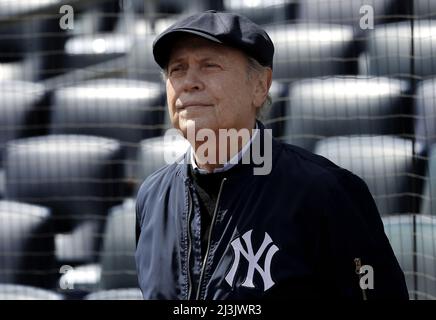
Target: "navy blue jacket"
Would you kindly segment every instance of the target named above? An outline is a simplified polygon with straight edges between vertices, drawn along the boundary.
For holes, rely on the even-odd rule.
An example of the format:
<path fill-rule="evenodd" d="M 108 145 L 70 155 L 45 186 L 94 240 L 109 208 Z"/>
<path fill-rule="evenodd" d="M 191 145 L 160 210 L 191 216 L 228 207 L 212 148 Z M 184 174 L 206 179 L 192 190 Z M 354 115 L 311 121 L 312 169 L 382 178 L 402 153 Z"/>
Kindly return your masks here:
<path fill-rule="evenodd" d="M 167 165 L 151 175 L 143 182 L 138 193 L 136 206 L 137 228 L 137 240 L 136 261 L 139 284 L 145 299 L 246 299 L 309 298 L 332 299 L 377 299 L 386 298 L 409 299 L 404 277 L 385 234 L 382 222 L 374 201 L 365 183 L 357 176 L 326 159 L 295 146 L 273 139 L 272 152 L 272 169 L 269 175 L 253 175 L 254 164 L 238 164 L 227 179 L 223 181 L 214 213 L 206 256 L 201 258 L 200 217 L 198 197 L 188 173 L 189 152 L 184 157 L 186 163 Z M 372 273 L 373 289 L 360 286 L 361 281 L 368 284 Z M 362 274 L 358 276 L 359 265 L 370 266 L 373 270 L 361 269 Z M 261 133 L 257 138 L 264 139 L 264 128 L 260 123 Z"/>

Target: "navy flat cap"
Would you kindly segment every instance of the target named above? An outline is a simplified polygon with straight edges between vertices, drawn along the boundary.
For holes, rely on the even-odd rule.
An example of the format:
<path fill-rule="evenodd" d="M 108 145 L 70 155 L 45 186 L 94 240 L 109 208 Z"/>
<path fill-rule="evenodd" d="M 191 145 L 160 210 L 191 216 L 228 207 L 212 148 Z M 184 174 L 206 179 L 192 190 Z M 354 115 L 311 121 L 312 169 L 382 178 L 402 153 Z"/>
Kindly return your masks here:
<path fill-rule="evenodd" d="M 176 38 L 182 34 L 191 34 L 199 36 L 209 40 L 241 50 L 258 61 L 261 65 L 271 67 L 272 69 L 274 50 L 274 46 L 269 36 L 261 27 L 245 17 L 237 14 L 221 12 L 211 10 L 190 16 L 173 24 L 155 39 L 153 45 L 153 52 L 154 58 L 161 68 L 165 68 L 167 65 L 172 46 Z"/>

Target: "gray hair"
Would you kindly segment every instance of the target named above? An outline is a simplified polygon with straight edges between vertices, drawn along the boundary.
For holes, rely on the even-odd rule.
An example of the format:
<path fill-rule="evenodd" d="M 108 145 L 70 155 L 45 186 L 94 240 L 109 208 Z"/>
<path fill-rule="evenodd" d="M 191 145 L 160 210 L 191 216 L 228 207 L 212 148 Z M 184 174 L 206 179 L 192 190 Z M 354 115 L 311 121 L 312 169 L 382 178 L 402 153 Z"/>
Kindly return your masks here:
<path fill-rule="evenodd" d="M 247 56 L 248 67 L 247 74 L 249 80 L 251 80 L 251 77 L 253 73 L 254 72 L 258 74 L 262 73 L 267 67 L 263 66 L 255 59 L 249 56 Z M 269 92 L 265 100 L 261 106 L 257 109 L 256 113 L 256 117 L 261 120 L 266 116 L 269 109 L 272 104 L 272 98 Z"/>

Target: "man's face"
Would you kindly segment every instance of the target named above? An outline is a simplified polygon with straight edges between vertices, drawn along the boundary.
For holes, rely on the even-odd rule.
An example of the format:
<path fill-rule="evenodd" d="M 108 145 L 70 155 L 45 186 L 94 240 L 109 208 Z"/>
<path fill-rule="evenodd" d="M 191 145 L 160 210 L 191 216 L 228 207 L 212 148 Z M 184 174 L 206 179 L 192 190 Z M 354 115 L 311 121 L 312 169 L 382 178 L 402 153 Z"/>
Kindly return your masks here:
<path fill-rule="evenodd" d="M 242 128 L 252 129 L 255 122 L 256 110 L 261 104 L 257 88 L 259 81 L 249 79 L 247 72 L 247 58 L 241 51 L 212 42 L 196 36 L 183 36 L 176 41 L 172 50 L 167 68 L 167 78 L 166 82 L 167 98 L 170 116 L 174 127 L 181 130 L 186 137 L 188 127 L 195 125 L 196 131 L 203 128 L 208 128 L 218 132 L 219 128 L 226 129 L 234 128 L 238 130 Z"/>

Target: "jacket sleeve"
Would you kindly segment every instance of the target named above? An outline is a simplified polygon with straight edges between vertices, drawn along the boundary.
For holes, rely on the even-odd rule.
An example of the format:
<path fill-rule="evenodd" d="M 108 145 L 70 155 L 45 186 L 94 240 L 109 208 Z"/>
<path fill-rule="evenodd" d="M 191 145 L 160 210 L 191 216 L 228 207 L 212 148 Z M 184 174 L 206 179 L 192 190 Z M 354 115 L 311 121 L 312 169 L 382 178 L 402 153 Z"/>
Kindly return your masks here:
<path fill-rule="evenodd" d="M 136 246 L 137 246 L 139 239 L 141 230 L 140 223 L 138 216 L 139 211 L 138 206 L 138 198 L 136 201 L 135 209 L 136 215 L 135 228 Z"/>
<path fill-rule="evenodd" d="M 145 207 L 146 195 L 146 190 L 145 188 L 146 184 L 146 180 L 140 187 L 136 197 L 135 212 L 136 219 L 135 226 L 136 246 L 137 246 L 139 239 L 141 231 L 141 228 L 143 217 L 144 212 L 143 211 L 146 206 Z"/>
<path fill-rule="evenodd" d="M 404 276 L 384 231 L 384 227 L 374 200 L 364 181 L 345 169 L 338 169 L 337 174 L 334 179 L 330 178 L 321 181 L 326 182 L 327 188 L 323 187 L 325 197 L 322 210 L 327 227 L 326 238 L 327 254 L 326 261 L 331 261 L 328 270 L 333 276 L 331 285 L 341 297 L 355 299 L 408 299 L 408 293 Z M 357 269 L 359 269 L 357 258 L 364 267 L 361 271 L 365 271 L 363 280 L 359 276 Z"/>

